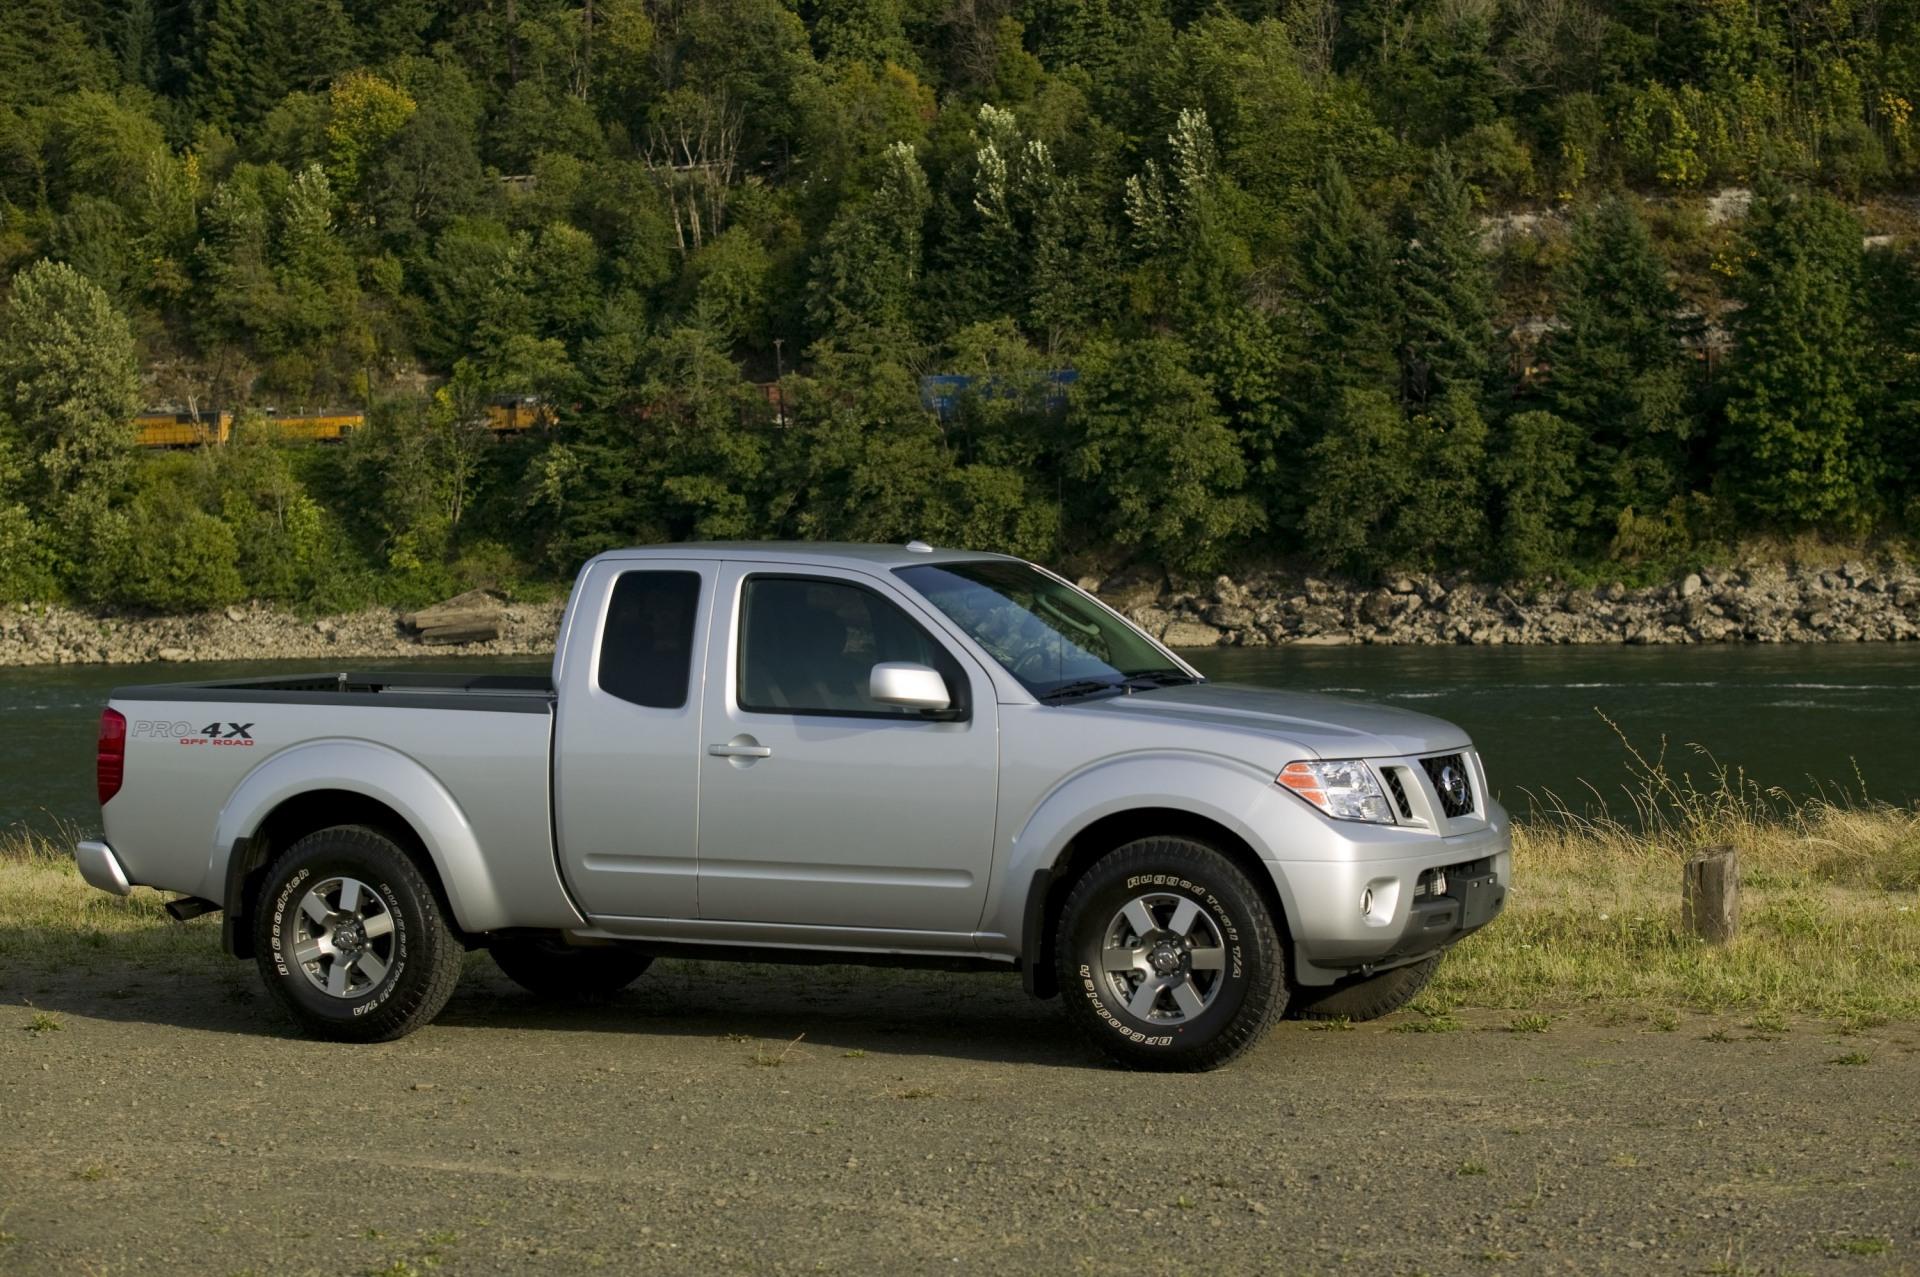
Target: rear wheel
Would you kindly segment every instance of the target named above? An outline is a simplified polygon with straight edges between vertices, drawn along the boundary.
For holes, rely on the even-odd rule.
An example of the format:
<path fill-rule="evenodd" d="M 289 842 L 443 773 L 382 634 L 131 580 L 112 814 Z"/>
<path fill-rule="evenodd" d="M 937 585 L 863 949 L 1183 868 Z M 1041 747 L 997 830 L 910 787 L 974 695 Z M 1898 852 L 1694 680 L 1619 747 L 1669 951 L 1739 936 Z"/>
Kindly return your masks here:
<path fill-rule="evenodd" d="M 297 841 L 268 871 L 254 914 L 256 959 L 268 989 L 302 1029 L 315 1036 L 343 1041 L 371 1042 L 396 1039 L 431 1021 L 443 1008 L 458 981 L 463 953 L 433 890 L 411 858 L 383 833 L 357 826 L 322 830 Z"/>
<path fill-rule="evenodd" d="M 504 974 L 530 993 L 549 999 L 591 1001 L 607 998 L 628 986 L 650 967 L 652 956 L 624 945 L 572 945 L 561 936 L 496 939 L 489 947 L 490 955 Z"/>
<path fill-rule="evenodd" d="M 1262 897 L 1238 866 L 1214 848 L 1186 838 L 1156 837 L 1129 843 L 1092 864 L 1072 887 L 1060 917 L 1057 944 L 1059 982 L 1067 1014 L 1097 1046 L 1127 1067 L 1158 1070 L 1205 1070 L 1224 1064 L 1258 1040 L 1284 1002 L 1284 961 L 1274 922 Z"/>
<path fill-rule="evenodd" d="M 1380 1018 L 1404 1007 L 1424 989 L 1437 969 L 1442 955 L 1436 954 L 1421 961 L 1363 978 L 1345 980 L 1328 987 L 1300 987 L 1295 993 L 1287 1012 L 1289 1018 L 1320 1021 L 1341 1019 L 1363 1022 Z"/>

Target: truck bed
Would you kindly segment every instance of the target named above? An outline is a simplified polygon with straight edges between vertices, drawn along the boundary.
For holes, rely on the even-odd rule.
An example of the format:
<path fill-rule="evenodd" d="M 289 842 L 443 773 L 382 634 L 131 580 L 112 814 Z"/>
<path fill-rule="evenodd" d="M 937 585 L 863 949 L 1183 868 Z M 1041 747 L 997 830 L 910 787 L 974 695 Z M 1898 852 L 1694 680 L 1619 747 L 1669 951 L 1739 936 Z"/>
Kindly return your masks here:
<path fill-rule="evenodd" d="M 114 700 L 248 704 L 297 704 L 316 705 L 377 704 L 383 707 L 547 713 L 555 692 L 550 674 L 515 675 L 414 672 L 360 672 L 342 671 L 244 679 L 193 681 L 125 686 L 112 690 Z"/>
<path fill-rule="evenodd" d="M 477 918 L 500 912 L 499 900 L 530 901 L 550 926 L 573 915 L 556 876 L 548 790 L 554 694 L 547 675 L 346 671 L 128 686 L 113 690 L 110 703 L 126 720 L 124 783 L 102 814 L 106 835 L 133 882 L 217 900 L 226 894 L 225 870 L 234 842 L 288 798 L 315 791 L 336 795 L 344 813 L 359 799 L 372 799 L 467 849 L 429 848 L 478 866 L 484 892 L 463 881 L 449 888 L 471 894 Z"/>

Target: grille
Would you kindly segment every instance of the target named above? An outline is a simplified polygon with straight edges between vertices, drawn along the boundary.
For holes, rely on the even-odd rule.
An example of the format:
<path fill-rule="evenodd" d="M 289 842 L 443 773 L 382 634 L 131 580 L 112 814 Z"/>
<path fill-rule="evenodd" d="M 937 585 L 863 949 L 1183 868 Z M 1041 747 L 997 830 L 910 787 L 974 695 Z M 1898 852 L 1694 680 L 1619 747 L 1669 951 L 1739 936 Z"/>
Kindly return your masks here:
<path fill-rule="evenodd" d="M 1411 819 L 1413 815 L 1412 809 L 1403 783 L 1400 777 L 1398 768 L 1381 768 L 1387 786 L 1401 816 L 1406 819 Z"/>
<path fill-rule="evenodd" d="M 1441 803 L 1444 814 L 1450 819 L 1472 814 L 1475 809 L 1469 773 L 1462 754 L 1456 753 L 1420 760 L 1428 774 Z M 1450 787 L 1448 779 L 1456 779 Z"/>

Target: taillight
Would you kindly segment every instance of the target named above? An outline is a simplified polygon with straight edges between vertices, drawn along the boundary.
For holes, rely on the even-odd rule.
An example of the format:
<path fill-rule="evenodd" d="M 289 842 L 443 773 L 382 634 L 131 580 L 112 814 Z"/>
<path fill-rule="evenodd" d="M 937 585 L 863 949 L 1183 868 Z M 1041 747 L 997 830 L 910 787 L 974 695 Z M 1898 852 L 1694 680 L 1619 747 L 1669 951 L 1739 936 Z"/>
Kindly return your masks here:
<path fill-rule="evenodd" d="M 125 766 L 126 720 L 119 711 L 109 708 L 102 710 L 98 739 L 96 776 L 99 801 L 103 806 L 118 793 L 123 783 Z"/>

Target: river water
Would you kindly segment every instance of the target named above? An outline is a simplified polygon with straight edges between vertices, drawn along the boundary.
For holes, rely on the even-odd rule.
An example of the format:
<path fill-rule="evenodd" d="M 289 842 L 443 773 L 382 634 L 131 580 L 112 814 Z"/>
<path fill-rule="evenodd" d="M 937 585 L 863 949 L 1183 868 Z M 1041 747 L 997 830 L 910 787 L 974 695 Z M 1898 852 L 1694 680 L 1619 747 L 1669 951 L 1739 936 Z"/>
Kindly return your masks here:
<path fill-rule="evenodd" d="M 1841 789 L 1903 804 L 1920 798 L 1920 645 L 1866 645 L 1630 647 L 1389 647 L 1214 649 L 1186 654 L 1212 678 L 1384 701 L 1454 720 L 1469 730 L 1482 752 L 1495 790 L 1517 812 L 1552 793 L 1571 806 L 1594 807 L 1604 798 L 1617 814 L 1625 814 L 1626 752 L 1604 715 L 1650 757 L 1666 742 L 1668 763 L 1703 779 L 1713 765 L 1694 746 L 1761 783 L 1800 793 Z M 0 827 L 22 821 L 41 829 L 97 827 L 92 758 L 99 709 L 111 688 L 130 683 L 266 675 L 314 668 L 313 662 L 0 668 Z M 520 670 L 543 668 L 539 661 L 443 659 L 419 664 L 421 668 Z"/>

